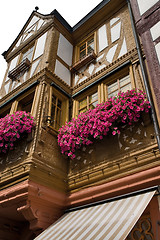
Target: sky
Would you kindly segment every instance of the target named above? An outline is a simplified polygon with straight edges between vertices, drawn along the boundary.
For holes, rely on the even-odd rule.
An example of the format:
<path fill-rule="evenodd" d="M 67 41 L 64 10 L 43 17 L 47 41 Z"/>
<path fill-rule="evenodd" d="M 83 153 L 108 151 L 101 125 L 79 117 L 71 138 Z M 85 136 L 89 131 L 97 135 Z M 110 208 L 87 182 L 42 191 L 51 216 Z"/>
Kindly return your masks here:
<path fill-rule="evenodd" d="M 34 10 L 37 5 L 39 8 L 38 12 L 44 14 L 48 14 L 55 9 L 59 12 L 70 25 L 73 26 L 87 14 L 96 6 L 102 1 L 100 0 L 79 0 L 81 1 L 73 0 L 60 0 L 56 1 L 48 0 L 25 0 L 27 1 L 19 0 L 15 0 L 13 1 L 9 0 L 5 0 L 0 2 L 0 7 L 1 11 L 0 18 L 0 27 L 1 31 L 0 48 L 0 86 L 1 86 L 5 72 L 7 67 L 6 62 L 1 54 L 8 49 L 17 36 L 28 19 L 33 10 Z"/>

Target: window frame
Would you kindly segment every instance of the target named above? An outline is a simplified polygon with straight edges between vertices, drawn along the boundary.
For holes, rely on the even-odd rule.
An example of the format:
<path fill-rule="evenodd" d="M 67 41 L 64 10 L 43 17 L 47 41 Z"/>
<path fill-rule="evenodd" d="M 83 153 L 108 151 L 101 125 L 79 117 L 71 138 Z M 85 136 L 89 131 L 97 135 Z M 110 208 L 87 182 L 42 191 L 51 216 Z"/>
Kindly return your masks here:
<path fill-rule="evenodd" d="M 89 89 L 84 91 L 82 94 L 74 98 L 73 105 L 72 118 L 77 118 L 77 117 L 79 114 L 79 101 L 85 98 L 86 96 L 91 94 L 94 93 L 94 92 L 97 87 L 98 97 L 98 104 L 103 102 L 107 101 L 108 97 L 107 90 L 107 85 L 109 85 L 113 83 L 118 79 L 122 79 L 124 77 L 128 75 L 130 76 L 131 88 L 132 89 L 133 89 L 137 86 L 135 86 L 135 81 L 133 72 L 133 68 L 132 64 L 128 66 L 127 66 L 105 78 L 103 81 L 97 84 L 93 87 Z"/>
<path fill-rule="evenodd" d="M 97 102 L 98 105 L 98 89 L 97 91 L 93 91 L 92 93 L 86 95 L 86 96 L 79 100 L 79 105 L 78 110 L 79 114 L 83 112 L 85 111 L 85 108 L 87 112 L 88 110 L 93 108 L 89 107 L 94 103 Z M 94 100 L 90 102 L 90 97 L 94 95 L 95 94 L 97 93 L 97 97 L 96 100 Z M 86 105 L 81 107 L 80 108 L 80 103 L 84 100 L 86 100 Z M 84 108 L 84 111 L 83 110 Z"/>
<path fill-rule="evenodd" d="M 75 61 L 73 62 L 77 63 L 76 62 L 81 60 L 86 57 L 88 56 L 86 55 L 82 58 L 80 58 L 80 47 L 85 43 L 87 43 L 93 36 L 94 42 L 94 49 L 93 51 L 96 55 L 97 51 L 97 33 L 95 32 L 91 34 L 84 39 L 79 43 L 77 45 L 75 48 L 76 48 L 75 53 Z"/>
<path fill-rule="evenodd" d="M 116 73 L 110 76 L 103 81 L 103 90 L 104 88 L 103 97 L 103 101 L 107 101 L 108 97 L 108 86 L 110 86 L 112 84 L 117 82 L 118 86 L 118 91 L 119 93 L 121 88 L 120 85 L 120 80 L 128 76 L 129 76 L 130 80 L 131 89 L 134 89 L 135 87 L 135 82 L 132 69 L 132 65 L 131 65 L 127 67 L 122 69 Z"/>
<path fill-rule="evenodd" d="M 80 114 L 79 111 L 79 102 L 85 98 L 87 98 L 88 100 L 88 104 L 89 106 L 89 96 L 95 93 L 96 91 L 97 93 L 97 98 L 98 102 L 97 104 L 101 103 L 100 102 L 100 90 L 99 85 L 97 85 L 87 91 L 82 95 L 82 94 L 73 100 L 73 107 L 72 118 L 78 118 L 76 117 Z M 87 110 L 89 110 L 88 108 Z"/>
<path fill-rule="evenodd" d="M 6 116 L 8 113 L 9 115 L 11 110 L 12 104 L 10 103 L 6 105 L 0 109 L 0 118 L 2 118 Z"/>
<path fill-rule="evenodd" d="M 30 112 L 32 116 L 33 114 L 33 110 L 34 100 L 36 96 L 36 87 L 35 87 L 31 89 L 22 95 L 18 97 L 15 101 L 13 101 L 10 112 L 10 114 L 12 114 L 17 111 L 24 111 L 26 110 L 22 110 L 18 109 L 20 105 L 19 105 L 22 100 L 26 98 L 30 95 L 33 94 L 33 98 L 31 106 L 31 110 Z"/>
<path fill-rule="evenodd" d="M 68 98 L 55 88 L 52 86 L 50 86 L 49 97 L 49 109 L 47 119 L 48 117 L 47 121 L 48 119 L 47 123 L 48 127 L 52 129 L 56 134 L 58 133 L 58 129 L 63 125 L 69 120 L 69 98 Z M 55 97 L 60 100 L 62 104 L 61 111 L 62 112 L 61 121 L 60 127 L 57 129 L 54 125 L 53 127 L 51 123 L 52 119 L 51 120 L 52 116 L 52 97 L 53 93 Z M 54 118 L 54 122 L 56 125 L 56 121 Z"/>
<path fill-rule="evenodd" d="M 23 58 L 23 57 L 27 52 L 28 51 L 33 48 L 32 55 L 30 60 L 28 59 L 30 62 L 31 63 L 32 63 L 35 51 L 36 47 L 36 41 L 33 42 L 33 43 L 28 46 L 27 44 L 27 47 L 24 48 L 20 54 L 19 58 L 17 62 L 17 66 L 16 64 L 17 67 L 21 62 L 27 58 L 28 57 Z"/>

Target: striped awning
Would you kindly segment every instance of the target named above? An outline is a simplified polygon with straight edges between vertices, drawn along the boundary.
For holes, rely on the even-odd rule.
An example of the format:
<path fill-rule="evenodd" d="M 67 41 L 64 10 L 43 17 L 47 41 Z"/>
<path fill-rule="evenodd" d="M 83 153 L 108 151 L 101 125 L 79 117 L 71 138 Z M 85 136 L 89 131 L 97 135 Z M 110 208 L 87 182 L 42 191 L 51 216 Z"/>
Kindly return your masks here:
<path fill-rule="evenodd" d="M 72 211 L 62 216 L 57 222 L 52 225 L 41 234 L 34 239 L 37 240 L 97 240 L 101 239 L 110 240 L 124 240 L 127 236 L 137 221 L 140 217 L 150 201 L 156 191 L 149 192 L 133 196 L 110 202 L 109 202 L 94 206 L 85 208 L 80 210 Z"/>

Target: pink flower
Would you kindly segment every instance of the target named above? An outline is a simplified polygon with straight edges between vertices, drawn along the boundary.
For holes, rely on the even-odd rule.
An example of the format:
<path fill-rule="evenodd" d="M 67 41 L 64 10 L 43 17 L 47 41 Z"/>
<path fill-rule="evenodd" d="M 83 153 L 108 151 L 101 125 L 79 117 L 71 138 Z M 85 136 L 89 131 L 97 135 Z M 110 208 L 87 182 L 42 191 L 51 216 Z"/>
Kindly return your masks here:
<path fill-rule="evenodd" d="M 87 145 L 91 144 L 94 138 L 99 139 L 103 139 L 103 136 L 107 135 L 111 130 L 113 135 L 120 134 L 120 130 L 118 128 L 118 124 L 121 123 L 130 125 L 134 122 L 138 121 L 141 115 L 141 112 L 148 112 L 150 107 L 149 102 L 145 98 L 145 94 L 141 91 L 131 90 L 124 93 L 119 93 L 117 97 L 113 97 L 109 99 L 104 103 L 98 104 L 92 111 L 91 109 L 84 113 L 81 113 L 75 120 L 75 118 L 71 121 L 65 124 L 59 131 L 58 139 L 58 143 L 61 149 L 61 152 L 73 159 L 76 155 L 72 153 L 76 150 L 75 149 L 80 149 L 82 145 Z M 114 128 L 111 126 L 115 126 Z"/>
<path fill-rule="evenodd" d="M 23 111 L 18 111 L 11 115 L 9 114 L 5 116 L 6 117 L 0 119 L 0 152 L 6 152 L 6 150 L 13 149 L 14 144 L 13 142 L 20 138 L 22 133 L 25 132 L 27 133 L 31 131 L 31 130 L 35 125 L 35 123 L 33 117 L 30 116 L 30 114 Z"/>

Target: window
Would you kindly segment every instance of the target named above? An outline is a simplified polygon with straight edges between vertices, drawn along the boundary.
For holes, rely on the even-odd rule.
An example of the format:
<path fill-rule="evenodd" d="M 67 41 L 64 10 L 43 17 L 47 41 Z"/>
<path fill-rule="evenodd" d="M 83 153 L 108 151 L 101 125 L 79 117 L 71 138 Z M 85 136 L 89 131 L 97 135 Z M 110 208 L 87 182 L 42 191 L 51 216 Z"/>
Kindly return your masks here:
<path fill-rule="evenodd" d="M 32 92 L 32 93 L 21 99 L 18 103 L 18 108 L 17 109 L 18 111 L 22 111 L 31 112 L 32 104 L 34 96 L 34 92 Z"/>
<path fill-rule="evenodd" d="M 82 43 L 79 48 L 79 58 L 81 59 L 94 51 L 94 36 L 93 36 L 91 37 L 87 40 L 88 41 Z"/>
<path fill-rule="evenodd" d="M 5 106 L 4 107 L 0 109 L 0 118 L 2 118 L 6 116 L 6 115 L 10 113 L 11 105 L 10 103 L 9 105 Z"/>
<path fill-rule="evenodd" d="M 70 119 L 68 119 L 69 111 L 69 101 L 67 97 L 66 97 L 53 87 L 51 87 L 50 90 L 49 110 L 48 117 L 48 123 L 51 128 L 57 131 L 64 123 Z"/>
<path fill-rule="evenodd" d="M 92 62 L 96 59 L 96 32 L 88 38 L 86 39 L 75 47 L 75 52 L 74 63 L 70 68 L 70 69 L 72 72 L 76 72 L 81 68 L 87 64 L 88 64 Z"/>
<path fill-rule="evenodd" d="M 86 111 L 90 109 L 94 109 L 98 103 L 98 93 L 97 91 L 92 94 L 87 96 L 81 100 L 79 102 L 79 113 L 85 112 Z"/>
<path fill-rule="evenodd" d="M 20 55 L 19 64 L 14 68 L 10 71 L 8 73 L 8 77 L 13 80 L 19 79 L 20 77 L 24 75 L 25 72 L 29 69 L 32 59 L 33 54 L 34 46 L 31 47 L 26 51 Z"/>
<path fill-rule="evenodd" d="M 22 53 L 22 57 L 21 62 L 25 59 L 27 58 L 30 62 L 31 62 L 33 54 L 34 46 L 30 47 L 29 50 L 28 48 L 26 52 Z"/>
<path fill-rule="evenodd" d="M 106 92 L 107 98 L 109 98 L 113 96 L 115 96 L 120 92 L 126 92 L 127 90 L 131 90 L 132 87 L 131 86 L 130 76 L 128 75 L 120 79 L 117 79 L 114 83 L 110 84 L 106 84 Z"/>
<path fill-rule="evenodd" d="M 56 129 L 58 130 L 60 127 L 62 123 L 61 120 L 62 122 L 62 101 L 57 97 L 53 94 L 52 95 L 52 100 L 51 115 L 51 126 L 52 126 Z"/>
<path fill-rule="evenodd" d="M 81 95 L 77 95 L 76 99 L 74 99 L 73 103 L 73 107 L 72 118 L 76 118 L 80 113 L 85 112 L 90 109 L 94 109 L 98 103 L 101 103 L 107 101 L 107 99 L 113 96 L 115 96 L 120 92 L 125 92 L 132 89 L 136 87 L 133 73 L 132 68 L 132 64 L 131 66 L 127 66 L 117 71 L 116 70 L 114 74 L 110 74 L 102 81 L 101 81 L 91 89 L 89 88 L 86 94 L 86 89 L 82 92 L 81 90 Z"/>
<path fill-rule="evenodd" d="M 17 111 L 22 111 L 31 112 L 31 115 L 33 115 L 33 111 L 32 107 L 35 94 L 35 87 L 31 89 L 24 94 L 20 96 L 14 101 L 13 100 L 10 112 L 12 114 Z"/>

